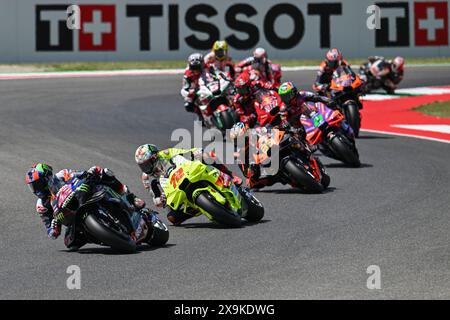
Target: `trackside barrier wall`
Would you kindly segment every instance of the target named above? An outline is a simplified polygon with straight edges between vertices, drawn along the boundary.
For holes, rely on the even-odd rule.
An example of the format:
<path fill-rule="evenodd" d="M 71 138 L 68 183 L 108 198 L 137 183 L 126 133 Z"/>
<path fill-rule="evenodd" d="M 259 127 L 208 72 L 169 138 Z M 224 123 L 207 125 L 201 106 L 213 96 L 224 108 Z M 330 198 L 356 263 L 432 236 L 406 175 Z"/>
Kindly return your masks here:
<path fill-rule="evenodd" d="M 183 59 L 195 51 L 207 51 L 215 39 L 226 39 L 230 45 L 230 53 L 235 58 L 244 58 L 254 47 L 261 46 L 266 48 L 271 58 L 284 59 L 320 58 L 329 47 L 339 47 L 347 57 L 364 57 L 374 54 L 389 56 L 397 55 L 423 57 L 450 56 L 448 19 L 449 15 L 448 1 L 417 1 L 411 0 L 387 1 L 351 0 L 340 1 L 326 0 L 285 1 L 269 0 L 211 0 L 203 2 L 187 0 L 82 0 L 69 2 L 62 0 L 0 0 L 0 63 L 66 61 L 160 60 Z M 80 5 L 80 30 L 72 30 L 67 27 L 67 19 L 74 16 L 66 11 L 69 5 Z M 381 11 L 367 8 L 375 3 Z M 371 29 L 378 25 L 379 29 Z"/>

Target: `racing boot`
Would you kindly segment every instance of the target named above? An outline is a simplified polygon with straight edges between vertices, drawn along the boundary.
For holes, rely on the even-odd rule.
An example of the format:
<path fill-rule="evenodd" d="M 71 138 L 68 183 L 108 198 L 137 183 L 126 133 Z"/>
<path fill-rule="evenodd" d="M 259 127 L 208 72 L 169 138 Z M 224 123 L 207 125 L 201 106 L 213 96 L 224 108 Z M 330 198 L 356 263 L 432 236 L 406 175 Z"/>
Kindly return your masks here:
<path fill-rule="evenodd" d="M 167 215 L 168 220 L 175 226 L 179 226 L 180 225 L 187 220 L 194 217 L 196 214 L 195 210 L 189 210 L 185 213 L 181 210 L 170 210 L 170 211 Z"/>

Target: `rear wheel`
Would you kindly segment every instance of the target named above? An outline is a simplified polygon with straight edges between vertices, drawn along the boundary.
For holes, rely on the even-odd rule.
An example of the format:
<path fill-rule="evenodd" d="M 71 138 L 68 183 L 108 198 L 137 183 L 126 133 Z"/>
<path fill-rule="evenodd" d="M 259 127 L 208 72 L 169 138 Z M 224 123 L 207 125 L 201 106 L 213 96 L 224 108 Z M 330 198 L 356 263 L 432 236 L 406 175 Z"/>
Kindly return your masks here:
<path fill-rule="evenodd" d="M 231 227 L 236 228 L 241 227 L 242 222 L 241 221 L 241 217 L 239 214 L 232 211 L 226 208 L 215 200 L 210 194 L 206 192 L 201 192 L 195 200 L 196 204 L 211 215 L 215 221 L 221 224 Z"/>
<path fill-rule="evenodd" d="M 361 120 L 358 106 L 356 104 L 354 101 L 352 101 L 345 105 L 345 116 L 348 123 L 353 130 L 354 132 L 355 137 L 358 137 L 361 124 Z"/>
<path fill-rule="evenodd" d="M 358 167 L 361 165 L 358 153 L 356 149 L 352 143 L 348 138 L 343 135 L 338 133 L 333 137 L 330 142 L 330 146 L 337 158 L 344 162 L 346 164 L 350 165 L 354 167 Z"/>
<path fill-rule="evenodd" d="M 98 240 L 106 245 L 110 246 L 114 250 L 124 253 L 134 253 L 136 250 L 136 243 L 128 234 L 122 233 L 106 225 L 106 223 L 100 219 L 93 213 L 91 213 L 85 218 L 84 223 L 89 233 L 93 236 Z"/>
<path fill-rule="evenodd" d="M 320 182 L 319 182 L 304 168 L 302 164 L 292 161 L 294 160 L 289 160 L 285 165 L 285 169 L 291 177 L 294 184 L 300 187 L 308 192 L 315 193 L 321 193 L 324 189 Z"/>

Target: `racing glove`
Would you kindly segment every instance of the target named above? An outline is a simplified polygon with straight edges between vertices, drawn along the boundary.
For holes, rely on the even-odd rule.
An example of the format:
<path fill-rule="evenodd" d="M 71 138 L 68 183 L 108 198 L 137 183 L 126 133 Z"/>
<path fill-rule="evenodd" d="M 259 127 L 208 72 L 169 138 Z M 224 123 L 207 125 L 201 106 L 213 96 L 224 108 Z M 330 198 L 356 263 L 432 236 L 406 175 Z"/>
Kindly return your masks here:
<path fill-rule="evenodd" d="M 194 112 L 195 106 L 196 105 L 192 102 L 185 102 L 184 105 L 186 111 L 189 112 Z"/>
<path fill-rule="evenodd" d="M 153 202 L 156 207 L 165 207 L 166 205 L 166 197 L 164 193 L 163 193 L 158 197 L 153 198 Z"/>
<path fill-rule="evenodd" d="M 48 237 L 54 240 L 58 238 L 61 232 L 61 225 L 56 221 L 58 220 L 54 219 L 51 222 L 50 226 L 51 227 L 47 228 L 47 233 Z"/>
<path fill-rule="evenodd" d="M 203 158 L 203 150 L 202 148 L 198 148 L 196 149 L 192 152 L 192 156 L 193 160 L 197 160 L 201 161 Z"/>

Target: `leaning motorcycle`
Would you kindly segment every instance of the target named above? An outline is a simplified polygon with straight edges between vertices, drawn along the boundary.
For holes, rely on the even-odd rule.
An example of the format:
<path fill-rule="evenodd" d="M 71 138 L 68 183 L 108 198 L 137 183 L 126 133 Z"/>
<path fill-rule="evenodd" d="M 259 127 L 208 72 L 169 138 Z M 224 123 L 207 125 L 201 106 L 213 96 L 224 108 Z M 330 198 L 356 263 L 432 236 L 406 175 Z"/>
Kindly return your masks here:
<path fill-rule="evenodd" d="M 229 98 L 231 96 L 233 88 L 232 83 L 227 78 L 214 76 L 214 78 L 206 84 L 201 86 L 197 92 L 199 103 L 199 108 L 202 114 L 205 126 L 209 128 L 214 127 L 218 129 L 224 134 L 227 129 L 231 129 L 238 120 L 238 117 L 235 111 L 231 106 L 233 106 Z"/>
<path fill-rule="evenodd" d="M 55 213 L 55 219 L 64 226 L 73 225 L 80 234 L 86 238 L 88 243 L 93 243 L 108 246 L 119 252 L 126 253 L 134 253 L 137 245 L 146 242 L 151 245 L 162 246 L 168 241 L 169 233 L 167 226 L 152 212 L 148 217 L 142 212 L 136 212 L 125 196 L 120 195 L 109 187 L 92 181 L 87 178 L 73 178 L 61 187 L 51 202 Z"/>
<path fill-rule="evenodd" d="M 360 109 L 362 109 L 362 103 L 359 99 L 363 92 L 363 83 L 359 76 L 354 73 L 348 66 L 340 66 L 333 74 L 330 87 L 329 88 L 331 96 L 338 106 L 350 126 L 352 127 L 355 137 L 358 137 L 361 125 L 361 118 Z"/>
<path fill-rule="evenodd" d="M 262 177 L 269 177 L 273 181 L 285 184 L 289 184 L 295 188 L 299 188 L 310 193 L 320 193 L 330 185 L 330 178 L 320 160 L 316 157 L 312 156 L 312 153 L 308 145 L 298 138 L 297 134 L 288 130 L 281 130 L 270 128 L 258 128 L 251 131 L 253 135 L 249 138 L 252 143 L 252 158 L 251 163 L 258 165 Z"/>
<path fill-rule="evenodd" d="M 317 145 L 320 151 L 327 156 L 341 161 L 353 167 L 359 167 L 361 164 L 359 158 L 359 154 L 356 146 L 352 128 L 347 124 L 343 115 L 339 110 L 333 110 L 329 108 L 324 104 L 320 102 L 315 103 L 311 102 L 306 102 L 307 107 L 310 111 L 308 116 L 304 114 L 301 115 L 301 122 L 305 129 L 307 134 L 306 139 L 310 145 Z"/>
<path fill-rule="evenodd" d="M 251 132 L 257 133 L 250 138 L 257 138 L 252 144 L 254 148 L 253 158 L 254 164 L 258 165 L 263 171 L 267 171 L 262 175 L 269 176 L 275 181 L 285 184 L 289 184 L 295 187 L 300 188 L 307 192 L 316 193 L 322 192 L 330 184 L 330 179 L 319 159 L 313 156 L 309 146 L 305 143 L 293 132 L 276 130 L 269 130 L 270 128 L 281 124 L 281 117 L 280 113 L 281 99 L 276 91 L 264 89 L 258 90 L 255 97 L 254 106 L 257 117 L 257 124 L 260 128 Z M 279 155 L 276 172 L 268 173 L 267 168 L 274 166 L 272 157 L 275 153 L 275 147 L 278 151 Z"/>
<path fill-rule="evenodd" d="M 382 88 L 384 90 L 389 94 L 394 94 L 395 90 L 392 86 L 392 82 L 389 81 L 391 70 L 389 65 L 384 59 L 380 59 L 372 63 L 368 62 L 365 64 L 361 65 L 359 72 L 359 76 L 364 83 L 363 91 L 367 94 Z"/>
<path fill-rule="evenodd" d="M 261 220 L 264 215 L 264 208 L 261 202 L 257 199 L 247 190 L 243 188 L 239 188 L 232 182 L 232 178 L 214 167 L 206 165 L 199 161 L 190 161 L 183 158 L 181 161 L 174 161 L 176 165 L 167 178 L 160 182 L 166 196 L 166 204 L 173 210 L 186 212 L 195 212 L 195 216 L 205 215 L 210 220 L 229 227 L 240 227 L 242 222 L 241 217 L 251 222 L 256 222 Z"/>

